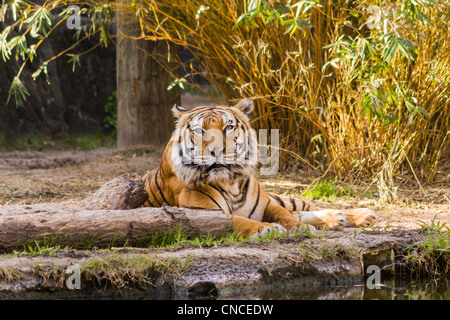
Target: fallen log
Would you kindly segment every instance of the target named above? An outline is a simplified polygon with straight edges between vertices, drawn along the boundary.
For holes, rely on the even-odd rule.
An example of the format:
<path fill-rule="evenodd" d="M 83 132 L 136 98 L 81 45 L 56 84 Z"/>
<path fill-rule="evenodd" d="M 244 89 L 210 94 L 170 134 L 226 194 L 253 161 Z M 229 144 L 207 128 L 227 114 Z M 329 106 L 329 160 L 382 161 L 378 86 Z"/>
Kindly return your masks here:
<path fill-rule="evenodd" d="M 215 236 L 220 236 L 230 232 L 232 228 L 232 220 L 219 210 L 200 211 L 183 208 L 165 206 L 158 208 L 137 208 L 146 200 L 148 196 L 143 187 L 139 176 L 135 174 L 126 174 L 109 181 L 90 197 L 78 202 L 48 203 L 29 205 L 14 205 L 0 207 L 0 252 L 7 252 L 17 249 L 22 249 L 24 245 L 38 243 L 55 243 L 63 245 L 73 245 L 82 246 L 88 244 L 99 247 L 133 245 L 142 243 L 156 234 L 162 235 L 175 229 L 179 229 L 182 233 L 193 237 L 208 234 Z"/>
<path fill-rule="evenodd" d="M 148 195 L 144 188 L 144 186 L 140 176 L 134 173 L 128 173 L 115 178 L 105 184 L 92 195 L 77 204 L 87 209 L 106 209 L 121 210 L 137 208 L 141 206 L 148 198 Z"/>

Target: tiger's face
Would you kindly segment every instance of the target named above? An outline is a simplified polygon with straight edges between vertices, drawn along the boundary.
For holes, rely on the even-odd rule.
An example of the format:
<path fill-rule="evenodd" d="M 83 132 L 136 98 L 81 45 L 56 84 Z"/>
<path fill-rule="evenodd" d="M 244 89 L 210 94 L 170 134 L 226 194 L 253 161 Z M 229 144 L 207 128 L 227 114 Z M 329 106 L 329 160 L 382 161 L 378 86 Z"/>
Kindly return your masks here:
<path fill-rule="evenodd" d="M 189 111 L 185 109 L 175 105 L 172 112 L 178 119 L 176 129 L 172 138 L 172 150 L 171 159 L 174 170 L 178 177 L 187 183 L 211 183 L 234 179 L 240 176 L 254 174 L 254 169 L 257 162 L 257 143 L 255 131 L 250 126 L 248 116 L 252 111 L 254 107 L 253 101 L 246 99 L 233 107 L 223 106 L 205 106 L 197 107 Z"/>

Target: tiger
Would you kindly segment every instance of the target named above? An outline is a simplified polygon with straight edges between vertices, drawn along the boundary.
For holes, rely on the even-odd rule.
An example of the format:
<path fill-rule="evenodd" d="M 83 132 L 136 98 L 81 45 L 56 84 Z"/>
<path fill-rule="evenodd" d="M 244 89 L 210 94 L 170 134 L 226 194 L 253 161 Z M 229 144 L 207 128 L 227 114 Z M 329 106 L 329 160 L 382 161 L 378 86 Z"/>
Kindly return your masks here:
<path fill-rule="evenodd" d="M 313 204 L 300 199 L 266 192 L 257 178 L 258 155 L 258 144 L 255 130 L 251 128 L 249 117 L 254 109 L 254 102 L 250 99 L 243 99 L 234 106 L 220 105 L 195 107 L 189 110 L 177 105 L 173 106 L 172 111 L 176 121 L 175 129 L 163 153 L 159 168 L 146 173 L 142 178 L 145 189 L 149 196 L 143 207 L 159 207 L 163 204 L 197 210 L 220 210 L 232 219 L 234 231 L 245 238 L 256 238 L 265 237 L 271 233 L 291 233 L 297 230 L 308 230 L 312 232 L 320 228 L 327 230 L 342 230 L 346 227 L 364 227 L 371 226 L 378 220 L 375 212 L 367 208 L 339 210 L 335 209 L 320 209 Z"/>

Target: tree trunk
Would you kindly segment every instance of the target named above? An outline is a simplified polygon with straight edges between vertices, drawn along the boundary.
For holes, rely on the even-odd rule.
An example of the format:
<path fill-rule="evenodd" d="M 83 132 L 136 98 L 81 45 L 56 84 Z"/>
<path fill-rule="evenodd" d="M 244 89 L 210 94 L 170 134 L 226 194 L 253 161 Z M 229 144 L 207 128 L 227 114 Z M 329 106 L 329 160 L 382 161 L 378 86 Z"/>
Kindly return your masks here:
<path fill-rule="evenodd" d="M 174 57 L 177 52 L 177 47 L 164 41 L 133 40 L 126 36 L 140 36 L 139 24 L 133 21 L 130 16 L 119 16 L 119 28 L 117 46 L 117 81 L 118 115 L 117 125 L 118 133 L 118 147 L 120 148 L 147 144 L 162 145 L 168 142 L 174 128 L 174 121 L 171 109 L 174 104 L 180 104 L 180 93 L 179 88 L 174 88 L 170 91 L 166 91 L 169 84 L 169 73 L 161 66 L 168 65 L 172 72 L 178 68 L 173 62 L 168 63 L 168 56 Z"/>
<path fill-rule="evenodd" d="M 76 245 L 80 246 L 93 245 L 98 247 L 132 245 L 143 243 L 156 234 L 161 235 L 179 229 L 184 234 L 192 237 L 210 234 L 214 236 L 221 236 L 231 232 L 233 223 L 231 219 L 219 210 L 201 211 L 175 207 L 164 206 L 160 208 L 136 208 L 149 198 L 142 185 L 140 177 L 135 174 L 124 174 L 103 185 L 99 190 L 89 197 L 79 202 L 51 203 L 28 205 L 14 205 L 0 207 L 0 252 L 9 252 L 14 249 L 21 250 L 25 244 L 34 245 L 36 240 L 41 246 L 45 243 L 52 245 Z"/>

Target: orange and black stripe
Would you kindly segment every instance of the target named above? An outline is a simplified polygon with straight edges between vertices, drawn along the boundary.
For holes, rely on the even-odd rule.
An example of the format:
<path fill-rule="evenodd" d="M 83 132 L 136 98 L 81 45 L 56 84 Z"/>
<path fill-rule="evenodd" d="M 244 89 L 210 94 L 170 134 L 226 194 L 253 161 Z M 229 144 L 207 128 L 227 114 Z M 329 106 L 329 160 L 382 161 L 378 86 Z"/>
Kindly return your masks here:
<path fill-rule="evenodd" d="M 272 201 L 286 209 L 291 212 L 300 211 L 307 211 L 316 210 L 316 208 L 312 204 L 305 201 L 301 199 L 293 198 L 294 197 L 281 196 L 271 193 L 270 192 L 269 197 Z"/>
<path fill-rule="evenodd" d="M 160 207 L 164 203 L 168 205 L 172 205 L 167 199 L 161 186 L 164 184 L 163 177 L 161 173 L 161 168 L 152 171 L 146 174 L 143 178 L 145 189 L 147 190 L 149 197 L 147 201 L 142 205 L 148 207 Z"/>

